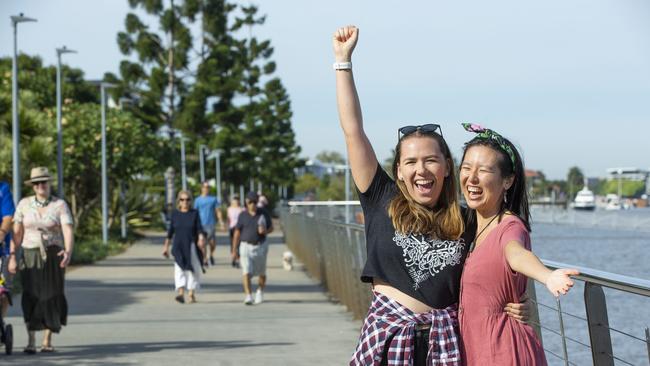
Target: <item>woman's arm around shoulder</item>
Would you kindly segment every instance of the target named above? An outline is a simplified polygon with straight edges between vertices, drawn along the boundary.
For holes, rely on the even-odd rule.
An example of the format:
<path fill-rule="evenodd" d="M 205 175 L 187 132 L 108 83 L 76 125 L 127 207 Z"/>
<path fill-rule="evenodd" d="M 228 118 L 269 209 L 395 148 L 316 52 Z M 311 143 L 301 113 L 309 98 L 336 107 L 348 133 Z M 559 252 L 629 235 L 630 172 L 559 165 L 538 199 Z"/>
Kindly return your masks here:
<path fill-rule="evenodd" d="M 348 154 L 349 164 L 355 184 L 361 192 L 365 192 L 371 184 L 378 165 L 376 156 L 368 138 L 363 129 L 363 124 L 361 108 L 351 68 L 347 69 L 335 70 L 336 76 L 336 87 L 337 101 L 340 123 L 344 133 Z M 347 26 L 337 29 L 333 36 L 333 45 L 336 63 L 343 63 L 351 62 L 352 54 L 357 43 L 360 30 L 354 26 Z"/>

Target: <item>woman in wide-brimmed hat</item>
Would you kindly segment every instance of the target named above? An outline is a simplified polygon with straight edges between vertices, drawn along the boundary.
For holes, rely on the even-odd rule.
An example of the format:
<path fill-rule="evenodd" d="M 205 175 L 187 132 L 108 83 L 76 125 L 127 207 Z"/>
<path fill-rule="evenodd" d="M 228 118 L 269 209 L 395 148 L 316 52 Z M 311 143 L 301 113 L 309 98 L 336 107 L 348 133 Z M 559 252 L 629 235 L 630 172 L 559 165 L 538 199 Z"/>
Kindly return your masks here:
<path fill-rule="evenodd" d="M 64 200 L 51 195 L 50 182 L 52 178 L 46 167 L 36 167 L 31 170 L 30 179 L 26 183 L 32 185 L 35 195 L 24 198 L 18 204 L 14 217 L 14 245 L 10 251 L 9 269 L 12 273 L 16 273 L 16 267 L 20 268 L 23 291 L 22 298 L 22 310 L 28 333 L 28 345 L 24 348 L 25 353 L 32 354 L 36 352 L 35 341 L 35 331 L 44 330 L 41 352 L 52 352 L 52 333 L 58 333 L 63 325 L 66 325 L 68 308 L 64 292 L 64 279 L 65 267 L 69 264 L 74 244 L 73 229 L 73 219 L 67 204 Z M 15 253 L 22 246 L 24 255 L 17 261 Z"/>

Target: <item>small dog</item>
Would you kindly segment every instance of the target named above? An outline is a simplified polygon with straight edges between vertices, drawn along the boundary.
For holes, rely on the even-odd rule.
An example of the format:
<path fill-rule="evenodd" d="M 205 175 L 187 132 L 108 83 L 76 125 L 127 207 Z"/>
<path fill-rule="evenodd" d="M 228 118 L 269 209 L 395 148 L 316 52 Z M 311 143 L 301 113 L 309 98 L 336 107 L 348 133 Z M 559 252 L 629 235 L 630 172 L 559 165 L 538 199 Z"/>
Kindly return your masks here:
<path fill-rule="evenodd" d="M 293 255 L 291 251 L 285 251 L 283 254 L 283 268 L 288 271 L 292 271 L 293 267 Z"/>

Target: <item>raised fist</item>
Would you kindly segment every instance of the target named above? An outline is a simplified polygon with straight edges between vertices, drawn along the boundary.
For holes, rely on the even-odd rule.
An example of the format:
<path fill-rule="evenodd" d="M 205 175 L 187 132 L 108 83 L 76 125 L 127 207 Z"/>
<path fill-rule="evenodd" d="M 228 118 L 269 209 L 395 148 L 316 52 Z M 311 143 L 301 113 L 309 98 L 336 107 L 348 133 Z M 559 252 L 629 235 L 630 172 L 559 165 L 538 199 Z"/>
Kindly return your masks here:
<path fill-rule="evenodd" d="M 350 62 L 352 54 L 358 39 L 359 29 L 352 25 L 347 26 L 339 28 L 334 32 L 333 39 L 333 46 L 336 62 Z"/>

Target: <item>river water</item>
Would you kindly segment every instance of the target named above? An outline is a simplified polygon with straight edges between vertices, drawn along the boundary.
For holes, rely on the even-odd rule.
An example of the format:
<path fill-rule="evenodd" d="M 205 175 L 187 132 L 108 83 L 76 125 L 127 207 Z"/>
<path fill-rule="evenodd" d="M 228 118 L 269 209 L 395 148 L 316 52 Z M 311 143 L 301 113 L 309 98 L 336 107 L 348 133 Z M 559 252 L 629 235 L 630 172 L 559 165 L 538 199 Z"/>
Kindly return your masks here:
<path fill-rule="evenodd" d="M 627 225 L 611 225 L 611 222 L 602 222 L 594 227 L 579 226 L 575 224 L 540 223 L 533 223 L 532 241 L 533 250 L 541 258 L 648 280 L 650 279 L 650 257 L 647 252 L 650 245 L 650 232 Z M 635 339 L 612 331 L 613 355 L 618 358 L 615 365 L 650 365 L 647 347 L 645 343 L 645 328 L 650 326 L 650 298 L 624 293 L 620 291 L 605 289 L 610 327 L 641 339 Z M 591 365 L 591 351 L 577 342 L 590 345 L 587 324 L 582 319 L 586 318 L 584 307 L 583 283 L 577 281 L 576 285 L 568 295 L 561 297 L 562 311 L 572 315 L 563 315 L 566 336 L 575 340 L 567 340 L 568 358 L 573 365 Z M 549 352 L 562 356 L 562 344 L 559 336 L 548 330 L 543 330 L 543 341 L 549 365 L 564 365 L 564 362 Z M 540 312 L 541 323 L 545 326 L 559 332 L 559 319 L 558 312 L 541 307 Z M 556 307 L 556 301 L 543 286 L 536 284 L 537 297 L 540 303 Z M 650 217 L 650 210 L 644 210 L 633 213 L 621 213 L 624 223 L 626 218 L 633 219 L 637 223 Z M 612 214 L 605 212 L 595 212 L 586 222 L 599 222 L 598 217 Z"/>

